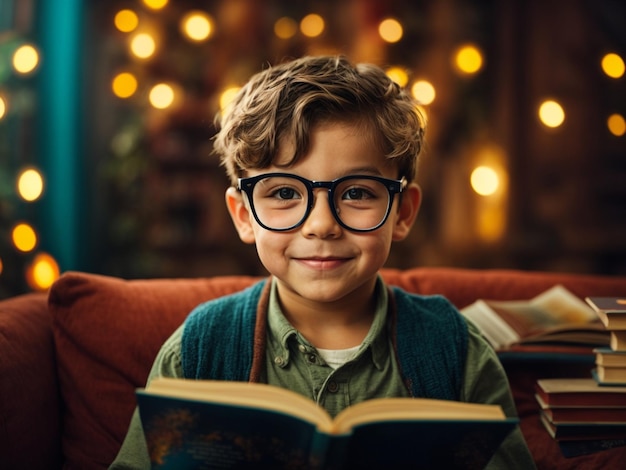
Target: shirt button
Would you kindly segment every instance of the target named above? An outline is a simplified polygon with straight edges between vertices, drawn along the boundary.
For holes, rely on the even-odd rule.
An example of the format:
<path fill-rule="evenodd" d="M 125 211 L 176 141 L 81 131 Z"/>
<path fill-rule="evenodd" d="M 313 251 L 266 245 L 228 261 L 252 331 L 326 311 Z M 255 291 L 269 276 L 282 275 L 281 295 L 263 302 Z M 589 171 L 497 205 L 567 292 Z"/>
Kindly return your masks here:
<path fill-rule="evenodd" d="M 276 356 L 274 359 L 275 364 L 279 365 L 279 366 L 283 364 L 284 363 L 284 359 L 280 356 Z"/>
<path fill-rule="evenodd" d="M 311 363 L 316 363 L 316 356 L 313 354 L 309 354 L 308 357 L 308 361 Z"/>
<path fill-rule="evenodd" d="M 328 383 L 328 391 L 331 393 L 335 393 L 338 391 L 339 387 L 337 383 L 338 382 L 332 381 Z"/>
<path fill-rule="evenodd" d="M 304 353 L 306 352 L 306 348 L 303 344 L 299 344 L 298 348 L 300 352 Z"/>

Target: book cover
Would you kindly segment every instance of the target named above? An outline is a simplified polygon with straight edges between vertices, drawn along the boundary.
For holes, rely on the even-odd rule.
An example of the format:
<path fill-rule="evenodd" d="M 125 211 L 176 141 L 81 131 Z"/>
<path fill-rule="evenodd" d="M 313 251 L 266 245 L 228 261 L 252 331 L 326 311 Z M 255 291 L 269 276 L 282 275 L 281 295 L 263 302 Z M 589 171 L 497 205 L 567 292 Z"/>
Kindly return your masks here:
<path fill-rule="evenodd" d="M 535 386 L 537 395 L 549 406 L 626 406 L 626 387 L 619 386 L 609 387 L 601 386 L 591 377 L 589 378 L 570 378 L 538 379 Z"/>
<path fill-rule="evenodd" d="M 519 421 L 505 417 L 499 406 L 474 404 L 424 399 L 396 398 L 370 400 L 346 409 L 334 420 L 320 407 L 310 400 L 287 390 L 260 384 L 162 379 L 156 379 L 145 389 L 137 389 L 138 406 L 151 459 L 154 469 L 221 468 L 286 468 L 293 469 L 338 468 L 377 468 L 419 463 L 420 468 L 483 468 L 504 439 Z M 172 387 L 169 382 L 180 382 Z"/>
<path fill-rule="evenodd" d="M 598 423 L 602 422 L 626 424 L 626 406 L 622 407 L 598 406 L 548 406 L 537 393 L 535 397 L 542 411 L 549 419 L 552 423 L 576 423 L 593 422 Z"/>
<path fill-rule="evenodd" d="M 594 346 L 609 345 L 609 334 L 588 305 L 561 285 L 557 285 L 529 300 L 521 300 L 501 301 L 480 299 L 462 309 L 461 312 L 480 329 L 483 335 L 496 350 L 502 350 L 517 344 L 558 344 Z"/>
<path fill-rule="evenodd" d="M 597 365 L 594 372 L 595 372 L 594 377 L 597 377 L 597 381 L 601 384 L 620 385 L 626 386 L 626 367 L 614 366 L 609 366 Z"/>
<path fill-rule="evenodd" d="M 564 457 L 569 458 L 576 457 L 582 455 L 586 455 L 618 447 L 622 447 L 626 446 L 626 439 L 587 439 L 585 440 L 563 440 L 559 441 L 559 447 Z"/>
<path fill-rule="evenodd" d="M 553 423 L 546 414 L 541 411 L 540 418 L 541 422 L 552 438 L 559 441 L 564 440 L 611 440 L 626 439 L 626 424 L 622 423 Z"/>
<path fill-rule="evenodd" d="M 596 348 L 592 351 L 595 353 L 595 364 L 605 366 L 609 366 L 626 367 L 626 351 L 613 350 L 613 348 L 605 347 Z"/>
<path fill-rule="evenodd" d="M 586 297 L 585 300 L 592 308 L 606 328 L 610 330 L 626 330 L 626 297 L 595 297 Z"/>

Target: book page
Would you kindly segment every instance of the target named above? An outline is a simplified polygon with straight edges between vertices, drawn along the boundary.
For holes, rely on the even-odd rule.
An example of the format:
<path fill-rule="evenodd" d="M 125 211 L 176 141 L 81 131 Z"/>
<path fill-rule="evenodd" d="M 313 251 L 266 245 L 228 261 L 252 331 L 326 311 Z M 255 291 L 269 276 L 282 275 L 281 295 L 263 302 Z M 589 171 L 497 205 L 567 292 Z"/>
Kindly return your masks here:
<path fill-rule="evenodd" d="M 506 418 L 500 406 L 483 404 L 430 399 L 400 398 L 381 398 L 369 400 L 347 408 L 336 417 L 334 423 L 334 431 L 338 433 L 346 432 L 356 425 L 378 421 L 438 420 L 502 420 Z"/>
<path fill-rule="evenodd" d="M 152 380 L 145 390 L 152 394 L 183 398 L 227 404 L 256 407 L 286 413 L 316 424 L 321 430 L 328 431 L 332 428 L 332 421 L 327 412 L 313 401 L 297 393 L 290 390 L 259 383 L 220 381 L 184 379 L 176 379 L 164 377 L 159 377 Z"/>

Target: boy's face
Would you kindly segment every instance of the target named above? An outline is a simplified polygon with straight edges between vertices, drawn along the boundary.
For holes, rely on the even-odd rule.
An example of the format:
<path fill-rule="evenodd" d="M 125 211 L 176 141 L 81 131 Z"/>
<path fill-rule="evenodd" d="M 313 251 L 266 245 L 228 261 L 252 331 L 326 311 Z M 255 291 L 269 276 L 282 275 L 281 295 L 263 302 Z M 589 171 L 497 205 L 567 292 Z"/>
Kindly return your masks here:
<path fill-rule="evenodd" d="M 378 271 L 387 259 L 392 241 L 402 240 L 406 237 L 417 214 L 420 200 L 420 190 L 416 184 L 409 184 L 402 194 L 402 200 L 396 195 L 387 221 L 379 228 L 370 232 L 354 232 L 342 227 L 334 217 L 328 202 L 328 190 L 321 188 L 314 189 L 314 206 L 305 221 L 295 229 L 281 232 L 268 230 L 260 226 L 253 217 L 246 196 L 234 188 L 229 188 L 226 195 L 227 205 L 241 239 L 247 243 L 255 243 L 261 261 L 268 271 L 277 278 L 281 299 L 287 296 L 297 296 L 302 300 L 315 303 L 347 301 L 354 295 L 371 294 Z M 364 134 L 363 126 L 335 122 L 318 124 L 311 132 L 309 152 L 291 167 L 278 166 L 293 154 L 293 147 L 283 142 L 273 166 L 260 170 L 249 170 L 247 176 L 251 177 L 271 172 L 288 173 L 316 181 L 329 181 L 349 175 L 369 175 L 397 179 L 397 169 L 386 160 L 371 136 Z"/>

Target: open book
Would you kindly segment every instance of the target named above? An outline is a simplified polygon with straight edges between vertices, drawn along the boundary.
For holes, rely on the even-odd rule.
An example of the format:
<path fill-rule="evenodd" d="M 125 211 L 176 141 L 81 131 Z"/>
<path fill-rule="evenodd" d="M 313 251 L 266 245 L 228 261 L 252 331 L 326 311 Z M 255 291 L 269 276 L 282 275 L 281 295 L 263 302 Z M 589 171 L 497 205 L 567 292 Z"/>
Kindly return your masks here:
<path fill-rule="evenodd" d="M 139 411 L 153 467 L 159 469 L 216 468 L 285 468 L 296 469 L 325 468 L 392 468 L 403 464 L 413 468 L 484 468 L 503 440 L 517 424 L 517 418 L 507 418 L 499 406 L 427 399 L 401 398 L 373 399 L 347 408 L 333 420 L 326 411 L 311 400 L 292 391 L 268 385 L 242 382 L 204 381 L 164 378 L 156 378 L 144 389 L 137 389 Z"/>
<path fill-rule="evenodd" d="M 557 285 L 529 300 L 518 300 L 500 301 L 479 299 L 461 310 L 465 317 L 473 322 L 495 349 L 500 350 L 515 344 L 563 344 L 585 346 L 604 346 L 609 344 L 609 334 L 592 309 L 582 300 L 560 285 Z"/>

